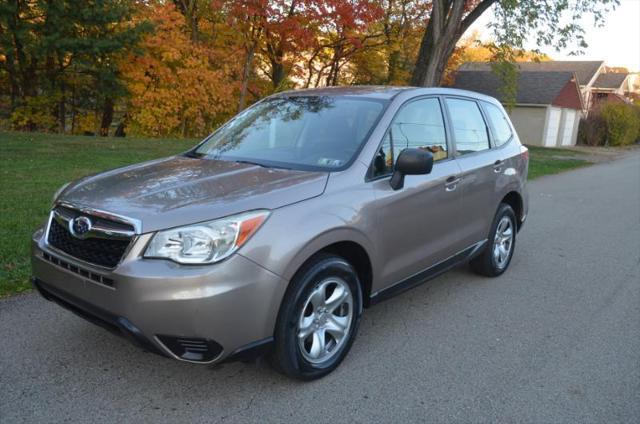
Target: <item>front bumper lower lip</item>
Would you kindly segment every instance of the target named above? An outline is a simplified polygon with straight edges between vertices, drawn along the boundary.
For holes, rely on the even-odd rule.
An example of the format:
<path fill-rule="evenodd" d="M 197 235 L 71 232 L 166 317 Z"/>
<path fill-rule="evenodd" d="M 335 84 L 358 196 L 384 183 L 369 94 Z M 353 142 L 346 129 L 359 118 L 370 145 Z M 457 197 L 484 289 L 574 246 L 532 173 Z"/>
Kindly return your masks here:
<path fill-rule="evenodd" d="M 41 296 L 48 300 L 56 303 L 60 306 L 74 313 L 82 318 L 130 341 L 144 350 L 158 354 L 167 357 L 168 355 L 156 347 L 151 341 L 147 339 L 135 325 L 125 318 L 117 316 L 85 301 L 63 292 L 37 278 L 33 277 L 31 282 Z"/>
<path fill-rule="evenodd" d="M 131 322 L 127 319 L 113 314 L 74 296 L 59 290 L 37 278 L 33 277 L 32 284 L 41 296 L 47 300 L 54 302 L 84 319 L 109 331 L 114 334 L 122 337 L 145 351 L 151 352 L 166 358 L 174 358 L 166 352 L 160 349 L 153 343 Z M 178 358 L 191 362 L 210 363 L 219 356 L 223 349 L 218 343 L 212 340 L 167 336 L 157 336 L 158 341 Z M 250 361 L 269 352 L 273 343 L 273 336 L 244 345 L 237 349 L 221 362 Z"/>

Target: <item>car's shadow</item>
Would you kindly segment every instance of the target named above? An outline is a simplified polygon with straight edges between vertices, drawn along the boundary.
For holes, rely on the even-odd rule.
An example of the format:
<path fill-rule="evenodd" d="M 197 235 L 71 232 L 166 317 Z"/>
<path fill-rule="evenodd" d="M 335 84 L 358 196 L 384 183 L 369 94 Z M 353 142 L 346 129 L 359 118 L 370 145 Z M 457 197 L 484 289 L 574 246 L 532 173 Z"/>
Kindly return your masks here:
<path fill-rule="evenodd" d="M 200 408 L 212 414 L 209 421 L 254 416 L 277 404 L 286 419 L 307 416 L 295 406 L 296 401 L 316 404 L 327 397 L 340 408 L 354 410 L 349 402 L 357 402 L 362 408 L 371 395 L 383 401 L 389 395 L 388 390 L 396 390 L 412 381 L 420 386 L 427 380 L 432 388 L 461 383 L 467 376 L 442 366 L 459 354 L 461 340 L 473 341 L 477 323 L 492 322 L 478 306 L 482 300 L 495 295 L 495 284 L 501 291 L 508 280 L 477 277 L 461 266 L 433 280 L 365 310 L 357 339 L 342 365 L 326 378 L 309 383 L 294 381 L 274 371 L 265 358 L 249 363 L 236 362 L 205 366 L 176 361 L 143 351 L 123 339 L 85 321 L 54 304 L 32 295 L 22 310 L 39 320 L 22 318 L 24 332 L 30 336 L 21 338 L 19 347 L 12 350 L 22 365 L 8 371 L 4 376 L 15 381 L 5 399 L 17 408 L 24 402 L 31 402 L 20 393 L 31 393 L 33 397 L 44 398 L 58 410 L 77 404 L 80 393 L 87 409 L 105 405 L 154 411 L 159 417 L 183 420 Z M 419 402 L 431 403 L 431 408 L 445 405 L 437 393 L 416 394 Z M 345 392 L 354 394 L 355 398 L 337 396 Z"/>
<path fill-rule="evenodd" d="M 205 366 L 175 361 L 142 350 L 123 339 L 85 321 L 51 303 L 41 300 L 42 307 L 56 317 L 46 326 L 56 337 L 52 339 L 31 339 L 31 351 L 49 351 L 48 355 L 41 360 L 64 369 L 71 366 L 88 374 L 96 372 L 103 378 L 110 373 L 116 378 L 125 380 L 144 376 L 151 387 L 167 383 L 167 379 L 171 379 L 179 386 L 180 382 L 203 388 L 220 382 L 254 385 L 259 381 L 268 381 L 272 384 L 289 384 L 291 380 L 284 378 L 269 366 L 267 357 L 249 362 L 236 362 Z M 346 362 L 361 362 L 361 355 L 391 346 L 391 340 L 408 331 L 407 320 L 414 319 L 418 313 L 421 322 L 438 318 L 429 312 L 429 306 L 446 303 L 451 291 L 459 291 L 478 283 L 477 278 L 468 272 L 463 265 L 446 274 L 366 310 L 363 317 L 358 338 Z M 340 367 L 338 371 L 346 369 L 354 364 Z M 202 396 L 210 396 L 205 389 Z M 429 330 L 423 327 L 425 333 Z"/>

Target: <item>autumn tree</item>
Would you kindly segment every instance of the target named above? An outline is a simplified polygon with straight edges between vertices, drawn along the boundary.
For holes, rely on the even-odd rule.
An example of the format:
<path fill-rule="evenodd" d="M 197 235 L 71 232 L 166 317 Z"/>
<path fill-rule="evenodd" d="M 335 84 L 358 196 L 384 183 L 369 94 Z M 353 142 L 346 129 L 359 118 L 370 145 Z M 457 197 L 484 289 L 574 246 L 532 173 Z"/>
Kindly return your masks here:
<path fill-rule="evenodd" d="M 395 84 L 406 81 L 416 57 L 419 38 L 422 34 L 421 24 L 429 10 L 429 1 L 400 0 L 386 0 L 385 14 L 382 22 L 385 42 L 387 72 L 385 84 Z"/>
<path fill-rule="evenodd" d="M 171 3 L 151 5 L 140 13 L 150 18 L 155 30 L 142 40 L 140 54 L 132 54 L 120 63 L 131 94 L 129 115 L 135 132 L 157 136 L 176 135 L 185 137 L 205 134 L 233 113 L 234 97 L 237 87 L 234 76 L 239 74 L 238 62 L 232 59 L 238 53 L 219 48 L 214 44 L 193 42 L 191 23 Z"/>
<path fill-rule="evenodd" d="M 418 47 L 424 30 L 423 26 L 431 4 L 429 0 L 385 0 L 379 3 L 383 13 L 381 18 L 367 26 L 366 32 L 370 34 L 378 34 L 379 43 L 373 48 L 359 50 L 353 55 L 352 62 L 353 82 L 359 84 L 390 85 L 408 85 L 417 55 Z"/>
<path fill-rule="evenodd" d="M 68 105 L 75 114 L 75 94 L 82 91 L 83 105 L 102 116 L 101 132 L 106 133 L 113 111 L 113 102 L 124 93 L 116 63 L 118 57 L 135 45 L 145 28 L 145 24 L 129 25 L 132 8 L 132 3 L 115 0 L 107 0 L 84 2 L 65 0 L 51 0 L 25 1 L 14 0 L 0 2 L 0 47 L 5 59 L 0 65 L 0 72 L 6 73 L 10 82 L 11 114 L 15 127 L 26 129 L 55 129 L 64 132 L 67 127 Z"/>
<path fill-rule="evenodd" d="M 470 26 L 493 6 L 497 19 L 489 25 L 493 30 L 497 48 L 502 50 L 497 52 L 497 56 L 507 61 L 513 58 L 509 48 L 522 49 L 525 41 L 533 36 L 538 46 L 566 47 L 575 41 L 579 49 L 585 47 L 584 31 L 577 22 L 583 15 L 592 14 L 595 22 L 601 24 L 604 13 L 617 5 L 620 0 L 593 0 L 587 1 L 571 0 L 432 0 L 431 9 L 429 14 L 412 78 L 412 84 L 418 86 L 432 86 L 440 84 L 448 61 L 461 37 Z"/>
<path fill-rule="evenodd" d="M 313 48 L 305 55 L 305 87 L 324 85 L 335 85 L 339 83 L 342 70 L 348 64 L 355 54 L 379 45 L 382 34 L 378 32 L 371 33 L 365 30 L 380 18 L 383 12 L 379 2 L 367 0 L 328 0 L 320 2 L 317 6 L 317 14 L 320 18 L 317 30 L 317 37 Z"/>
<path fill-rule="evenodd" d="M 317 0 L 275 0 L 268 2 L 262 22 L 264 39 L 262 53 L 266 60 L 267 66 L 266 74 L 270 78 L 274 92 L 282 88 L 295 63 L 301 58 L 301 53 L 310 47 L 315 40 L 316 34 L 314 30 L 316 24 L 320 18 L 317 13 Z"/>
<path fill-rule="evenodd" d="M 245 109 L 247 93 L 251 77 L 254 71 L 255 58 L 256 52 L 260 47 L 263 40 L 263 22 L 265 18 L 265 10 L 266 0 L 243 0 L 231 2 L 230 15 L 230 21 L 232 26 L 236 28 L 240 37 L 242 47 L 244 51 L 244 59 L 242 64 L 242 68 L 240 90 L 238 104 L 238 111 Z"/>
<path fill-rule="evenodd" d="M 173 0 L 173 3 L 178 10 L 182 13 L 187 21 L 191 40 L 197 42 L 199 38 L 199 25 L 202 11 L 207 8 L 204 0 Z"/>

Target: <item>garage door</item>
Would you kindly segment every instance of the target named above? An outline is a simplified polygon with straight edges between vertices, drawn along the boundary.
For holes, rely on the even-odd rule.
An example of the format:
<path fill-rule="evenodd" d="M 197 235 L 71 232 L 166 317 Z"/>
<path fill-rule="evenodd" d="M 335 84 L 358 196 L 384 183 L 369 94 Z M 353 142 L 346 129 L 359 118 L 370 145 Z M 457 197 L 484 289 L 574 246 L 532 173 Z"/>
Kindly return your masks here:
<path fill-rule="evenodd" d="M 561 115 L 561 109 L 551 107 L 548 112 L 547 119 L 547 130 L 545 135 L 544 146 L 548 147 L 552 147 L 557 145 L 558 132 L 559 130 Z"/>
<path fill-rule="evenodd" d="M 564 127 L 562 137 L 562 146 L 569 146 L 573 144 L 574 125 L 576 117 L 576 111 L 574 110 L 566 109 L 564 115 Z"/>

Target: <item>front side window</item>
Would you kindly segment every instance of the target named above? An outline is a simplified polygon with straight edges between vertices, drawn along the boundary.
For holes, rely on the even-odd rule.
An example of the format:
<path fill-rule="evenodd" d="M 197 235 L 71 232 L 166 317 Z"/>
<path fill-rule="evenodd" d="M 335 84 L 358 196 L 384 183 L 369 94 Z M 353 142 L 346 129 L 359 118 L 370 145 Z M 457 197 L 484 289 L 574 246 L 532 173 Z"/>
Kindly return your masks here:
<path fill-rule="evenodd" d="M 489 149 L 489 140 L 487 127 L 478 105 L 475 101 L 451 98 L 447 98 L 446 102 L 452 122 L 453 130 L 457 151 L 461 155 L 467 154 Z"/>
<path fill-rule="evenodd" d="M 485 103 L 485 109 L 488 119 L 492 126 L 494 133 L 494 144 L 499 147 L 509 141 L 512 136 L 512 132 L 507 118 L 503 112 L 496 106 L 489 103 Z"/>
<path fill-rule="evenodd" d="M 261 102 L 244 111 L 226 124 L 192 152 L 193 155 L 213 159 L 255 163 L 264 166 L 284 167 L 293 169 L 331 171 L 344 168 L 353 158 L 378 120 L 386 106 L 386 101 L 365 98 L 329 96 L 293 96 L 289 98 L 275 98 Z"/>
<path fill-rule="evenodd" d="M 392 173 L 394 164 L 401 151 L 407 148 L 416 148 L 430 151 L 433 155 L 435 161 L 446 159 L 448 155 L 444 122 L 439 100 L 435 98 L 429 98 L 410 102 L 401 108 L 395 117 L 386 134 L 374 160 L 373 169 L 373 176 L 377 177 Z"/>

